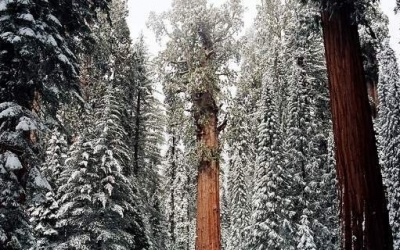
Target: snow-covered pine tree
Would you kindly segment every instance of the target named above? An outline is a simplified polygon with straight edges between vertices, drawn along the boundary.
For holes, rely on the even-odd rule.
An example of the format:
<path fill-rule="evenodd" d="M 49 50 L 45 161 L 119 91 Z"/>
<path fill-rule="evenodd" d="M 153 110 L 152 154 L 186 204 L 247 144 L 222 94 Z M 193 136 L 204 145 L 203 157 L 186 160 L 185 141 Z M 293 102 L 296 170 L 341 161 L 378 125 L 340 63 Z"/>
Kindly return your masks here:
<path fill-rule="evenodd" d="M 154 186 L 155 190 L 152 192 L 152 196 L 150 200 L 151 211 L 150 214 L 149 222 L 151 229 L 149 237 L 150 249 L 167 249 L 167 237 L 166 239 L 167 229 L 166 216 L 165 211 L 163 206 L 162 185 L 162 181 L 161 176 L 158 176 L 158 183 Z"/>
<path fill-rule="evenodd" d="M 163 243 L 163 232 L 158 233 L 155 231 L 163 230 L 161 225 L 165 219 L 160 210 L 156 208 L 161 201 L 159 186 L 160 181 L 159 170 L 161 162 L 161 146 L 163 142 L 164 116 L 161 103 L 156 97 L 156 91 L 153 79 L 151 79 L 150 74 L 148 57 L 143 37 L 141 35 L 135 45 L 134 43 L 132 60 L 133 66 L 133 84 L 135 84 L 135 88 L 133 92 L 132 115 L 131 123 L 132 135 L 131 145 L 133 153 L 132 157 L 133 173 L 135 176 L 143 181 L 143 185 L 141 189 L 145 208 L 144 210 L 147 215 L 149 236 L 153 249 L 161 249 L 166 247 L 158 244 Z M 150 216 L 153 222 L 162 223 L 158 225 L 154 225 L 150 223 Z"/>
<path fill-rule="evenodd" d="M 127 166 L 130 161 L 129 151 L 124 141 L 126 133 L 121 125 L 121 116 L 123 108 L 117 97 L 122 94 L 117 86 L 108 85 L 106 94 L 103 99 L 104 103 L 99 107 L 97 115 L 98 121 L 93 137 L 88 142 L 81 142 L 82 146 L 74 154 L 71 158 L 67 168 L 62 174 L 62 185 L 59 190 L 61 194 L 58 225 L 65 238 L 58 248 L 79 249 L 148 249 L 148 240 L 145 233 L 140 207 L 138 181 L 124 175 L 123 168 Z"/>
<path fill-rule="evenodd" d="M 394 250 L 400 249 L 400 223 L 399 225 L 400 217 L 400 155 L 398 149 L 400 146 L 400 135 L 399 131 L 400 121 L 400 108 L 398 104 L 400 103 L 400 78 L 398 66 L 394 51 L 390 47 L 388 37 L 378 55 L 379 65 L 379 82 L 378 86 L 379 98 L 379 111 L 378 122 L 380 157 L 383 170 L 383 176 L 387 190 L 389 218 L 392 229 L 392 233 L 394 244 Z"/>
<path fill-rule="evenodd" d="M 184 111 L 184 103 L 179 95 L 174 95 L 168 85 L 164 85 L 166 116 L 166 130 L 168 138 L 168 148 L 165 157 L 163 169 L 165 182 L 164 187 L 164 204 L 167 217 L 167 228 L 168 234 L 167 249 L 183 249 L 188 250 L 194 248 L 194 243 L 191 239 L 195 235 L 191 235 L 193 219 L 195 218 L 195 214 L 191 211 L 193 198 L 194 181 L 190 174 L 190 168 L 195 170 L 194 166 L 190 161 L 193 157 L 189 153 L 191 147 L 187 143 L 187 136 L 189 128 L 186 126 L 190 120 Z"/>
<path fill-rule="evenodd" d="M 237 82 L 237 91 L 236 96 L 231 103 L 233 107 L 228 111 L 229 115 L 227 141 L 229 146 L 228 153 L 231 157 L 235 154 L 235 150 L 238 149 L 237 141 L 241 141 L 241 154 L 237 155 L 237 162 L 241 163 L 244 169 L 239 169 L 229 163 L 228 190 L 229 198 L 232 194 L 232 190 L 237 184 L 249 187 L 245 191 L 246 199 L 249 203 L 247 212 L 243 211 L 245 213 L 251 214 L 252 207 L 251 200 L 254 196 L 254 192 L 258 192 L 256 188 L 249 188 L 259 181 L 255 176 L 255 172 L 259 168 L 253 168 L 258 165 L 257 161 L 259 152 L 258 148 L 259 140 L 259 127 L 262 120 L 264 119 L 261 99 L 264 85 L 262 85 L 264 73 L 268 70 L 274 69 L 276 79 L 280 77 L 280 65 L 273 62 L 280 62 L 280 48 L 281 40 L 282 19 L 277 18 L 281 13 L 282 9 L 279 1 L 262 1 L 261 5 L 257 6 L 258 10 L 253 29 L 248 31 L 242 41 L 242 60 L 240 72 L 240 76 Z M 228 235 L 228 246 L 234 239 L 238 243 L 242 241 L 248 245 L 252 236 L 250 231 L 253 221 L 247 218 L 247 221 L 241 221 L 242 226 L 232 226 L 228 230 L 230 237 Z M 233 208 L 232 198 L 230 198 L 229 207 L 230 218 L 232 223 L 240 218 L 235 218 L 235 212 Z M 242 175 L 235 171 L 243 171 L 245 174 L 243 183 L 233 181 L 230 176 Z M 270 87 L 274 90 L 282 92 L 284 88 L 282 82 L 274 82 L 277 84 Z M 238 240 L 233 238 L 233 227 L 235 227 L 234 231 L 242 233 L 242 240 Z M 280 103 L 278 94 L 273 96 L 274 104 Z M 275 57 L 275 61 L 270 59 Z"/>
<path fill-rule="evenodd" d="M 223 241 L 226 249 L 241 249 L 248 244 L 249 236 L 248 225 L 250 225 L 251 203 L 251 198 L 254 191 L 252 187 L 256 161 L 258 136 L 258 126 L 260 122 L 259 108 L 262 77 L 262 73 L 265 69 L 265 58 L 262 56 L 265 52 L 263 43 L 257 40 L 259 33 L 265 30 L 260 29 L 256 32 L 253 28 L 243 37 L 242 42 L 240 76 L 235 82 L 237 91 L 234 98 L 229 102 L 227 132 L 223 137 L 226 141 L 227 146 L 226 151 L 228 158 L 225 169 L 222 176 L 226 175 L 226 184 L 222 185 L 223 190 L 222 203 L 223 206 L 221 210 L 222 216 L 226 216 L 227 218 L 222 217 L 223 228 Z M 234 198 L 233 190 L 244 189 L 244 193 L 241 193 L 239 197 Z M 237 205 L 232 202 L 238 198 L 242 201 Z M 246 213 L 248 218 L 242 220 Z M 258 29 L 260 24 L 258 21 L 257 27 Z M 238 179 L 237 176 L 244 177 Z"/>
<path fill-rule="evenodd" d="M 80 32 L 81 37 L 87 37 L 91 31 L 83 28 L 84 24 L 93 21 L 97 7 L 107 8 L 107 0 L 93 1 L 82 1 L 72 6 L 69 1 L 55 2 L 41 1 L 8 1 L 2 0 L 0 4 L 0 82 L 3 87 L 0 91 L 1 111 L 0 143 L 2 147 L 1 153 L 2 163 L 0 206 L 1 227 L 0 248 L 9 248 L 13 249 L 33 247 L 35 243 L 27 220 L 25 206 L 27 198 L 34 197 L 26 194 L 25 188 L 30 187 L 31 194 L 37 194 L 41 184 L 35 188 L 36 184 L 34 175 L 39 175 L 41 148 L 36 130 L 40 128 L 36 115 L 31 114 L 55 109 L 60 104 L 60 99 L 69 96 L 70 91 L 77 92 L 76 83 L 78 72 L 75 56 L 72 52 L 70 34 Z M 41 108 L 39 103 L 45 104 L 46 108 Z M 73 14 L 76 18 L 70 19 Z"/>
<path fill-rule="evenodd" d="M 315 235 L 313 231 L 311 229 L 310 223 L 307 215 L 303 214 L 300 219 L 300 224 L 299 222 L 297 234 L 299 238 L 298 241 L 297 249 L 308 250 L 315 250 L 318 248 L 317 247 L 314 240 Z"/>
<path fill-rule="evenodd" d="M 231 223 L 231 215 L 229 198 L 228 185 L 228 178 L 230 177 L 225 175 L 229 174 L 226 170 L 224 171 L 220 171 L 222 172 L 221 176 L 220 181 L 222 184 L 220 189 L 221 205 L 221 241 L 222 249 L 228 249 L 230 239 L 229 239 Z"/>
<path fill-rule="evenodd" d="M 88 100 L 86 129 L 82 137 L 84 148 L 79 149 L 70 157 L 69 172 L 63 173 L 63 185 L 59 190 L 61 195 L 58 225 L 63 236 L 61 247 L 89 248 L 98 247 L 106 249 L 120 248 L 125 249 L 151 249 L 150 235 L 148 228 L 148 221 L 154 218 L 149 218 L 142 193 L 148 185 L 139 185 L 138 178 L 133 175 L 133 154 L 130 149 L 134 132 L 132 124 L 134 117 L 134 93 L 137 88 L 136 67 L 128 28 L 126 22 L 127 10 L 126 1 L 114 1 L 111 7 L 109 16 L 103 15 L 99 16 L 100 21 L 93 26 L 97 47 L 92 57 L 86 58 L 90 67 L 86 70 L 87 76 L 83 79 L 86 86 L 86 96 Z M 79 189 L 85 190 L 81 194 L 86 195 L 81 202 L 78 196 L 70 196 Z M 86 225 L 87 218 L 94 221 L 94 225 Z M 81 226 L 78 232 L 70 229 Z"/>
<path fill-rule="evenodd" d="M 42 172 L 51 187 L 51 191 L 47 192 L 41 199 L 32 201 L 28 210 L 29 212 L 30 220 L 34 228 L 35 236 L 37 239 L 37 245 L 40 249 L 51 248 L 50 245 L 57 240 L 58 233 L 55 227 L 56 226 L 58 205 L 56 193 L 59 187 L 59 178 L 61 173 L 65 168 L 65 160 L 66 160 L 69 147 L 65 135 L 60 132 L 56 127 L 50 132 L 50 139 L 47 140 L 47 147 L 45 160 L 42 166 Z"/>
<path fill-rule="evenodd" d="M 273 77 L 271 77 L 270 72 L 266 72 L 263 82 L 263 90 L 261 98 L 260 113 L 262 120 L 259 126 L 259 138 L 257 150 L 258 150 L 254 176 L 255 185 L 252 200 L 252 206 L 251 225 L 250 229 L 251 235 L 249 249 L 289 249 L 285 247 L 290 243 L 288 237 L 288 233 L 292 231 L 293 226 L 289 217 L 292 213 L 290 205 L 290 201 L 285 194 L 285 190 L 291 180 L 288 179 L 282 164 L 282 149 L 281 127 L 278 119 L 277 108 L 273 100 L 274 92 L 270 89 L 274 83 Z"/>
<path fill-rule="evenodd" d="M 184 164 L 183 153 L 180 159 L 178 157 L 178 162 L 176 172 L 176 176 L 173 185 L 174 189 L 175 205 L 174 211 L 175 217 L 175 233 L 176 241 L 175 245 L 172 249 L 189 249 L 190 236 L 189 233 L 189 223 L 191 222 L 191 218 L 188 218 L 189 207 L 190 197 L 189 198 L 190 193 L 188 191 L 187 186 L 189 182 L 188 170 L 187 169 L 188 165 Z"/>
<path fill-rule="evenodd" d="M 164 189 L 166 212 L 168 217 L 167 220 L 167 229 L 169 234 L 169 238 L 167 244 L 167 249 L 189 249 L 189 232 L 188 228 L 190 220 L 188 217 L 188 211 L 189 199 L 187 191 L 187 187 L 188 179 L 186 167 L 184 163 L 184 154 L 181 148 L 182 147 L 181 142 L 176 135 L 171 135 L 169 148 L 168 148 L 166 156 L 165 172 L 166 184 Z"/>
<path fill-rule="evenodd" d="M 196 232 L 196 197 L 197 191 L 196 189 L 198 157 L 196 149 L 196 140 L 192 136 L 195 132 L 195 127 L 191 118 L 193 118 L 185 112 L 185 119 L 183 124 L 185 128 L 186 133 L 183 134 L 182 141 L 184 149 L 184 158 L 183 162 L 185 166 L 187 183 L 185 185 L 185 193 L 187 196 L 187 213 L 186 217 L 187 223 L 186 222 L 188 235 L 187 244 L 187 250 L 195 250 Z"/>
<path fill-rule="evenodd" d="M 167 141 L 168 148 L 166 153 L 163 172 L 164 182 L 164 187 L 163 191 L 164 195 L 164 210 L 167 217 L 167 221 L 166 225 L 168 233 L 168 238 L 166 241 L 167 245 L 167 249 L 172 249 L 176 242 L 175 233 L 176 224 L 175 221 L 175 194 L 173 190 L 174 186 L 173 186 L 176 174 L 176 164 L 178 164 L 177 159 L 177 152 L 180 148 L 177 148 L 177 138 L 173 134 Z"/>
<path fill-rule="evenodd" d="M 332 218 L 335 218 L 337 206 L 335 202 L 336 196 L 336 188 L 333 182 L 327 179 L 327 173 L 330 178 L 334 168 L 329 160 L 328 141 L 331 128 L 328 100 L 327 78 L 322 38 L 322 34 L 317 22 L 318 18 L 318 11 L 310 5 L 302 5 L 296 1 L 287 1 L 285 5 L 288 18 L 285 33 L 286 50 L 285 55 L 287 68 L 286 75 L 288 79 L 290 94 L 288 110 L 287 134 L 285 140 L 286 170 L 292 175 L 293 180 L 290 192 L 291 199 L 295 204 L 297 214 L 292 217 L 298 228 L 295 248 L 300 249 L 338 249 L 337 233 L 338 221 L 332 224 Z"/>
<path fill-rule="evenodd" d="M 58 180 L 60 173 L 64 170 L 65 166 L 65 161 L 67 157 L 68 148 L 68 144 L 67 140 L 66 135 L 63 134 L 56 128 L 51 131 L 50 139 L 47 142 L 46 156 L 45 161 L 42 167 L 43 174 L 47 179 L 53 190 L 57 190 L 58 186 Z"/>
<path fill-rule="evenodd" d="M 227 250 L 240 249 L 245 249 L 248 238 L 247 233 L 248 235 L 247 227 L 249 226 L 250 208 L 248 193 L 249 189 L 246 182 L 246 169 L 247 171 L 246 162 L 245 145 L 243 138 L 239 137 L 237 143 L 232 144 L 231 154 L 229 165 L 228 187 L 229 193 L 227 194 L 229 198 L 229 214 L 230 224 L 228 229 Z M 239 124 L 235 124 L 235 126 L 240 126 Z"/>
<path fill-rule="evenodd" d="M 284 167 L 286 177 L 289 181 L 288 185 L 284 188 L 285 192 L 285 198 L 290 202 L 291 212 L 289 219 L 293 225 L 291 234 L 288 238 L 293 241 L 288 244 L 288 248 L 297 248 L 305 247 L 303 241 L 314 247 L 310 249 L 315 250 L 314 232 L 309 227 L 308 217 L 312 217 L 313 213 L 307 206 L 311 190 L 307 185 L 306 180 L 308 174 L 312 171 L 309 160 L 309 152 L 308 143 L 310 138 L 307 130 L 312 127 L 311 114 L 311 108 L 309 96 L 307 94 L 311 89 L 307 79 L 308 75 L 305 71 L 303 61 L 298 57 L 294 56 L 291 61 L 287 61 L 293 73 L 287 75 L 290 88 L 290 96 L 288 110 L 287 135 L 284 139 L 285 159 Z M 305 233 L 308 235 L 295 235 L 300 233 Z M 298 232 L 297 225 L 301 225 Z M 303 237 L 309 237 L 306 239 Z"/>
<path fill-rule="evenodd" d="M 243 42 L 242 61 L 240 72 L 240 76 L 236 84 L 237 90 L 236 96 L 230 104 L 231 108 L 228 112 L 229 116 L 226 136 L 228 147 L 232 147 L 236 140 L 236 136 L 241 135 L 241 139 L 246 146 L 242 148 L 243 152 L 242 156 L 245 155 L 244 163 L 246 176 L 245 178 L 246 184 L 249 188 L 247 191 L 247 198 L 250 203 L 252 195 L 253 189 L 252 190 L 253 180 L 254 168 L 256 161 L 258 137 L 258 129 L 261 119 L 259 107 L 260 103 L 262 74 L 265 70 L 265 62 L 261 62 L 266 59 L 263 57 L 265 50 L 263 52 L 263 44 L 258 44 L 256 33 L 254 32 L 248 34 Z M 229 174 L 234 174 L 229 170 Z"/>
<path fill-rule="evenodd" d="M 159 165 L 160 161 L 160 146 L 162 142 L 163 116 L 161 110 L 161 104 L 155 97 L 156 92 L 154 84 L 150 76 L 148 56 L 142 35 L 134 46 L 134 54 L 133 59 L 135 63 L 134 69 L 136 81 L 136 92 L 134 97 L 135 101 L 135 112 L 134 119 L 135 129 L 134 139 L 135 137 L 134 154 L 134 172 L 139 175 L 142 170 L 142 175 L 149 171 L 146 168 L 146 161 L 150 164 Z"/>
<path fill-rule="evenodd" d="M 252 192 L 252 210 L 250 228 L 250 237 L 248 241 L 248 249 L 287 249 L 285 244 L 289 244 L 287 237 L 287 233 L 291 230 L 292 226 L 289 217 L 288 203 L 285 197 L 284 190 L 288 181 L 285 176 L 281 158 L 282 150 L 282 124 L 283 110 L 280 106 L 281 103 L 279 99 L 285 84 L 281 76 L 282 48 L 281 50 L 282 38 L 283 19 L 279 18 L 283 13 L 283 7 L 280 1 L 263 1 L 261 6 L 258 6 L 258 12 L 255 25 L 256 29 L 256 35 L 255 39 L 258 53 L 255 53 L 255 57 L 260 61 L 262 66 L 253 73 L 254 84 L 250 86 L 256 87 L 258 82 L 261 94 L 257 106 L 258 110 L 256 114 L 260 122 L 252 122 L 258 125 L 258 129 L 256 159 L 253 179 L 254 185 L 254 189 Z"/>

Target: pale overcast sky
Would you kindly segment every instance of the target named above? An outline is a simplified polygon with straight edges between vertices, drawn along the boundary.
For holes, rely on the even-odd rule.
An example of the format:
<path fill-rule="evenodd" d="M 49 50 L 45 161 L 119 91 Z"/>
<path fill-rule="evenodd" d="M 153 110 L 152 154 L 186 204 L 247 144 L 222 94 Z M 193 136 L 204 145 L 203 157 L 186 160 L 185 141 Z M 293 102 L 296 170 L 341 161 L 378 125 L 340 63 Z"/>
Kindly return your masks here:
<path fill-rule="evenodd" d="M 159 51 L 159 47 L 151 31 L 147 29 L 146 24 L 150 12 L 154 11 L 157 13 L 168 10 L 171 4 L 171 0 L 128 0 L 129 11 L 128 24 L 130 28 L 132 38 L 136 38 L 142 31 L 144 35 L 151 54 L 154 55 Z M 399 44 L 400 40 L 400 16 L 394 14 L 395 0 L 381 0 L 382 8 L 388 17 L 390 22 L 389 27 L 391 38 L 391 42 L 392 48 L 394 48 L 399 59 L 400 57 L 400 48 Z M 246 8 L 246 11 L 244 16 L 245 28 L 250 27 L 256 14 L 256 6 L 259 2 L 259 0 L 244 0 L 243 2 Z M 210 0 L 211 3 L 218 4 L 222 3 L 226 0 Z"/>

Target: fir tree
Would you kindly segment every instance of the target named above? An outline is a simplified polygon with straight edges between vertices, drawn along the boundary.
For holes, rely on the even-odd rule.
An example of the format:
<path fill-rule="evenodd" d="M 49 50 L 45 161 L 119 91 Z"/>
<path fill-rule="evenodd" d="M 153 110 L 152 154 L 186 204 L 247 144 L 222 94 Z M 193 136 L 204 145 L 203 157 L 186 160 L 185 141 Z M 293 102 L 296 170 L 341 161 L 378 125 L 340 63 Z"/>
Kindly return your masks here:
<path fill-rule="evenodd" d="M 271 76 L 267 73 L 264 79 L 263 85 L 262 102 L 260 106 L 260 113 L 262 116 L 262 120 L 259 126 L 259 140 L 256 167 L 253 180 L 257 180 L 254 190 L 252 201 L 251 229 L 250 249 L 281 249 L 285 248 L 289 242 L 287 234 L 293 230 L 289 216 L 292 214 L 290 201 L 284 192 L 289 185 L 290 181 L 285 173 L 280 155 L 282 154 L 282 143 L 280 125 L 277 116 L 277 109 L 273 102 L 273 93 L 270 88 L 273 83 Z"/>
<path fill-rule="evenodd" d="M 400 114 L 400 110 L 398 104 L 400 100 L 399 71 L 394 51 L 390 47 L 388 40 L 387 38 L 383 48 L 378 54 L 379 64 L 379 82 L 378 86 L 380 106 L 379 107 L 379 120 L 378 118 L 380 158 L 383 169 L 384 180 L 387 187 L 389 218 L 392 230 L 394 245 L 394 249 L 400 249 L 400 237 L 398 233 L 400 229 L 399 222 L 400 218 L 400 178 L 400 171 L 399 164 L 400 156 L 398 150 L 400 140 L 400 136 L 398 130 Z"/>
<path fill-rule="evenodd" d="M 57 191 L 59 187 L 59 178 L 61 173 L 65 168 L 65 161 L 67 157 L 68 148 L 69 148 L 66 140 L 66 136 L 60 133 L 56 127 L 50 135 L 50 138 L 47 142 L 46 158 L 42 168 L 42 172 L 51 187 L 51 191 L 47 192 L 40 200 L 33 201 L 28 211 L 29 211 L 30 220 L 33 225 L 35 234 L 38 241 L 37 246 L 38 244 L 39 249 L 44 248 L 50 248 L 52 243 L 57 240 L 58 232 L 55 227 L 57 219 L 56 213 L 59 207 L 57 200 Z"/>
<path fill-rule="evenodd" d="M 246 184 L 246 159 L 243 141 L 242 141 L 232 145 L 232 150 L 233 152 L 230 160 L 229 181 L 229 195 L 230 199 L 229 204 L 230 204 L 229 209 L 230 223 L 227 247 L 226 249 L 245 249 L 248 238 L 246 234 L 248 233 L 246 229 L 249 225 L 250 207 L 248 197 L 248 188 Z"/>
<path fill-rule="evenodd" d="M 286 163 L 286 169 L 293 172 L 294 182 L 291 188 L 292 202 L 297 202 L 296 209 L 296 214 L 293 220 L 299 228 L 297 249 L 312 247 L 317 248 L 334 249 L 338 248 L 336 239 L 338 222 L 332 224 L 332 220 L 336 215 L 337 206 L 335 202 L 336 194 L 334 183 L 326 179 L 326 175 L 334 170 L 334 166 L 328 162 L 328 140 L 331 129 L 330 116 L 328 105 L 328 90 L 326 86 L 327 80 L 321 31 L 315 21 L 318 15 L 315 9 L 310 5 L 302 6 L 295 1 L 289 1 L 286 5 L 289 15 L 285 33 L 287 46 L 286 65 L 291 65 L 288 69 L 287 74 L 290 91 L 288 110 L 287 135 L 285 141 Z"/>
<path fill-rule="evenodd" d="M 85 29 L 84 24 L 94 20 L 97 7 L 107 8 L 107 1 L 82 1 L 73 5 L 68 2 L 29 1 L 0 1 L 0 46 L 2 50 L 0 58 L 0 79 L 2 87 L 0 91 L 2 125 L 0 129 L 2 149 L 1 153 L 5 166 L 9 158 L 14 160 L 14 168 L 2 171 L 1 182 L 8 185 L 1 187 L 1 195 L 0 200 L 2 223 L 6 229 L 1 228 L 2 236 L 0 242 L 0 247 L 13 249 L 34 247 L 34 242 L 25 212 L 26 198 L 32 198 L 25 194 L 25 188 L 30 187 L 33 194 L 39 194 L 40 186 L 35 191 L 35 178 L 30 177 L 39 175 L 41 149 L 37 131 L 40 127 L 37 116 L 31 113 L 32 109 L 37 114 L 45 110 L 54 112 L 63 97 L 68 97 L 71 92 L 77 92 L 77 82 L 78 70 L 75 56 L 73 52 L 73 39 L 67 35 L 74 33 L 80 33 L 82 38 L 90 36 L 90 30 Z M 40 108 L 40 103 L 45 104 L 46 108 Z M 76 18 L 70 19 L 73 14 Z M 14 216 L 9 216 L 10 211 Z"/>
<path fill-rule="evenodd" d="M 164 86 L 164 90 L 166 97 L 165 102 L 166 106 L 167 120 L 168 148 L 165 157 L 164 170 L 165 186 L 164 190 L 165 198 L 165 208 L 167 215 L 167 228 L 169 237 L 167 247 L 167 249 L 191 249 L 194 245 L 191 241 L 191 226 L 194 216 L 189 209 L 192 207 L 192 193 L 193 187 L 191 178 L 188 170 L 194 166 L 189 164 L 191 157 L 188 153 L 188 148 L 184 148 L 184 139 L 186 132 L 181 134 L 178 130 L 178 127 L 187 128 L 187 118 L 184 113 L 182 100 L 177 96 L 172 95 L 168 86 Z"/>
<path fill-rule="evenodd" d="M 139 209 L 139 189 L 137 181 L 124 175 L 123 167 L 130 161 L 128 150 L 123 141 L 126 133 L 121 126 L 121 108 L 109 85 L 103 104 L 100 108 L 99 121 L 96 127 L 96 132 L 98 136 L 87 142 L 82 143 L 82 148 L 76 151 L 70 161 L 69 168 L 62 173 L 63 183 L 59 190 L 62 196 L 58 215 L 60 219 L 58 225 L 66 238 L 59 248 L 84 249 L 90 249 L 94 248 L 107 249 L 146 249 L 148 245 L 148 240 L 144 232 L 143 218 Z M 77 227 L 80 231 L 74 231 Z M 118 88 L 112 90 L 118 91 Z"/>
<path fill-rule="evenodd" d="M 148 229 L 154 249 L 164 248 L 166 246 L 157 246 L 163 239 L 162 232 L 157 233 L 155 230 L 161 230 L 160 225 L 164 223 L 164 218 L 158 207 L 153 207 L 160 203 L 159 188 L 160 177 L 158 173 L 161 162 L 161 144 L 163 143 L 164 115 L 162 112 L 162 105 L 156 97 L 156 92 L 154 83 L 150 76 L 149 63 L 145 44 L 142 35 L 134 46 L 132 61 L 134 75 L 132 81 L 136 84 L 133 93 L 133 98 L 134 102 L 132 106 L 133 110 L 132 125 L 133 139 L 131 145 L 133 149 L 133 172 L 137 178 L 143 179 L 144 184 L 141 190 L 145 207 L 144 211 L 148 211 L 147 217 L 149 221 L 148 225 Z M 159 225 L 154 225 L 150 223 L 150 216 L 152 221 L 162 223 Z"/>

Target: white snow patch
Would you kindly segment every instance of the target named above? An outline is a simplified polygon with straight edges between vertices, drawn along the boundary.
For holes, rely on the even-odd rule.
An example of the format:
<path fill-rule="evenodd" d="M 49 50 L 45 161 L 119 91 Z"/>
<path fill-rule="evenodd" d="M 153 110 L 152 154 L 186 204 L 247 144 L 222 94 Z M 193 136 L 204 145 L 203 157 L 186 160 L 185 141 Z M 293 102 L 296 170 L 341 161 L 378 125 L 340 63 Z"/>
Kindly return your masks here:
<path fill-rule="evenodd" d="M 8 9 L 7 8 L 8 1 L 4 0 L 0 0 L 0 11 L 4 11 Z"/>
<path fill-rule="evenodd" d="M 58 94 L 60 93 L 60 91 L 58 87 L 54 86 L 50 87 L 49 90 L 51 90 L 53 93 Z"/>
<path fill-rule="evenodd" d="M 3 39 L 6 39 L 10 36 L 14 34 L 11 32 L 3 32 L 5 33 L 1 33 L 0 37 Z"/>
<path fill-rule="evenodd" d="M 6 241 L 8 239 L 7 235 L 6 235 L 4 230 L 1 228 L 0 229 L 0 242 L 2 242 L 2 243 Z"/>
<path fill-rule="evenodd" d="M 34 19 L 32 15 L 30 14 L 21 14 L 17 17 L 20 19 L 22 19 L 26 21 L 33 22 L 34 22 Z"/>
<path fill-rule="evenodd" d="M 85 153 L 82 153 L 82 157 L 84 160 L 88 160 L 89 158 L 89 154 L 87 152 L 83 152 Z"/>
<path fill-rule="evenodd" d="M 80 171 L 74 171 L 71 175 L 67 182 L 68 183 L 69 183 L 77 178 L 78 175 L 80 175 Z"/>
<path fill-rule="evenodd" d="M 75 202 L 68 202 L 64 204 L 59 210 L 57 214 L 58 218 L 59 217 L 63 216 L 66 212 L 70 210 L 70 208 L 74 206 Z"/>
<path fill-rule="evenodd" d="M 112 206 L 111 210 L 117 212 L 123 219 L 124 215 L 124 210 L 121 206 L 117 205 L 113 205 L 115 206 Z"/>
<path fill-rule="evenodd" d="M 2 164 L 0 164 L 0 174 L 5 174 L 6 172 L 6 171 Z"/>
<path fill-rule="evenodd" d="M 47 18 L 56 24 L 60 27 L 62 26 L 60 22 L 56 17 L 51 14 L 50 14 L 46 16 L 48 17 Z"/>
<path fill-rule="evenodd" d="M 16 36 L 12 39 L 11 43 L 14 43 L 12 44 L 17 43 L 21 41 L 21 37 L 20 36 Z"/>
<path fill-rule="evenodd" d="M 0 21 L 2 21 L 10 19 L 10 16 L 8 15 L 4 15 L 0 17 Z M 0 4 L 1 4 L 1 3 L 0 2 Z M 1 10 L 0 9 L 0 11 L 1 11 Z"/>
<path fill-rule="evenodd" d="M 21 28 L 20 28 L 18 32 L 21 35 L 31 37 L 35 37 L 36 35 L 35 33 L 32 29 L 25 27 Z"/>
<path fill-rule="evenodd" d="M 59 60 L 66 64 L 70 64 L 70 62 L 68 58 L 63 54 L 60 54 L 57 56 Z"/>
<path fill-rule="evenodd" d="M 12 106 L 10 107 L 9 107 L 1 112 L 0 113 L 0 119 L 7 117 L 12 117 L 16 116 L 19 112 L 20 110 L 18 106 Z"/>
<path fill-rule="evenodd" d="M 51 236 L 52 235 L 58 235 L 58 232 L 55 230 L 51 228 L 46 230 L 42 233 L 45 235 Z"/>
<path fill-rule="evenodd" d="M 112 184 L 108 183 L 103 187 L 107 190 L 109 196 L 113 195 L 112 194 L 113 188 Z"/>
<path fill-rule="evenodd" d="M 98 194 L 97 197 L 97 198 L 101 203 L 104 209 L 106 207 L 107 201 L 107 197 L 105 193 L 103 192 L 102 192 Z"/>
<path fill-rule="evenodd" d="M 30 118 L 23 116 L 20 119 L 20 121 L 16 127 L 16 130 L 29 131 L 36 130 L 37 128 L 35 124 Z"/>
<path fill-rule="evenodd" d="M 5 159 L 5 168 L 9 170 L 10 171 L 18 170 L 23 168 L 21 163 L 18 158 L 15 154 L 9 151 L 7 151 L 4 153 Z"/>
<path fill-rule="evenodd" d="M 40 188 L 44 188 L 50 191 L 52 189 L 46 178 L 42 176 L 42 175 L 38 169 L 36 168 L 32 168 L 30 172 L 30 174 L 33 179 L 33 183 L 35 186 Z"/>
<path fill-rule="evenodd" d="M 54 47 L 57 47 L 58 46 L 56 41 L 53 36 L 49 35 L 48 37 L 47 35 L 47 43 Z"/>
<path fill-rule="evenodd" d="M 8 117 L 13 117 L 17 116 L 22 112 L 22 108 L 19 105 L 12 102 L 4 102 L 0 104 L 0 110 L 4 109 L 0 113 L 0 119 Z"/>

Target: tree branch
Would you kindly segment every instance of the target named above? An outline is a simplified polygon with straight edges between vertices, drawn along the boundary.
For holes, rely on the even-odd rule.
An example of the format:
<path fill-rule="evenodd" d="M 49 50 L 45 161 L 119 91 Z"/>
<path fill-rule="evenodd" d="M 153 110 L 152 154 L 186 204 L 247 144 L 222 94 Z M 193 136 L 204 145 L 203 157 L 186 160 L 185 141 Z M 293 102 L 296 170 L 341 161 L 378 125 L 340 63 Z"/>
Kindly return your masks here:
<path fill-rule="evenodd" d="M 224 130 L 227 125 L 227 115 L 224 119 L 224 120 L 217 128 L 218 133 L 219 133 Z"/>

